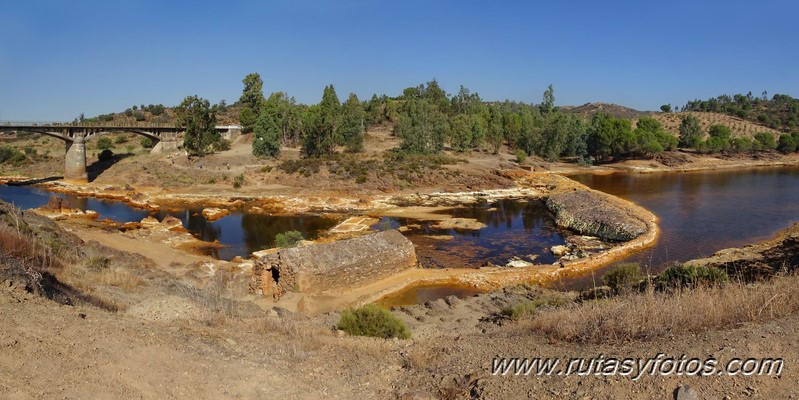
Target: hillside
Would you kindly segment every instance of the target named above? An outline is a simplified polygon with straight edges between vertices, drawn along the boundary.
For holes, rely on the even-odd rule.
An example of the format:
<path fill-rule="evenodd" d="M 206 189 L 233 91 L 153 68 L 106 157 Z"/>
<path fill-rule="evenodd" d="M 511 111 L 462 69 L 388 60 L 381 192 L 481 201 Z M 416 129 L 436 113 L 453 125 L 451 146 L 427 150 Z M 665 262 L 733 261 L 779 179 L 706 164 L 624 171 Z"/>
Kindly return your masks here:
<path fill-rule="evenodd" d="M 618 118 L 634 119 L 644 115 L 648 115 L 652 113 L 650 112 L 639 111 L 628 107 L 607 103 L 595 102 L 597 103 L 587 103 L 581 106 L 563 106 L 558 108 L 562 111 L 571 114 L 579 115 L 589 119 L 595 114 L 600 113 L 605 113 Z"/>
<path fill-rule="evenodd" d="M 769 132 L 779 136 L 780 132 L 776 130 L 763 125 L 736 117 L 718 113 L 708 112 L 680 112 L 678 113 L 653 113 L 651 116 L 661 122 L 666 130 L 674 135 L 679 136 L 679 127 L 683 118 L 688 115 L 692 115 L 698 118 L 704 131 L 707 132 L 708 128 L 713 125 L 719 124 L 727 126 L 731 128 L 733 137 L 747 137 L 752 138 L 757 132 Z"/>
<path fill-rule="evenodd" d="M 683 107 L 683 111 L 693 111 L 714 113 L 720 113 L 737 117 L 752 122 L 759 123 L 772 128 L 786 132 L 796 129 L 799 124 L 799 100 L 788 95 L 776 94 L 769 100 L 767 92 L 763 92 L 761 97 L 754 97 L 750 91 L 747 95 L 739 94 L 733 96 L 723 95 L 706 100 L 698 100 L 690 101 Z"/>

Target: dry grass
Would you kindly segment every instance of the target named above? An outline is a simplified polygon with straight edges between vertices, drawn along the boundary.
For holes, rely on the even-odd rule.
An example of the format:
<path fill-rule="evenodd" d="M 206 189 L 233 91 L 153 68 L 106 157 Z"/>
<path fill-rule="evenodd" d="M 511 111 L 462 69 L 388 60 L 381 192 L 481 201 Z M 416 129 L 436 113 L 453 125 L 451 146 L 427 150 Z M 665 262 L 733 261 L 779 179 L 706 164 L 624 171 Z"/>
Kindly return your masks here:
<path fill-rule="evenodd" d="M 748 323 L 762 322 L 786 316 L 799 311 L 799 276 L 777 277 L 771 281 L 752 284 L 733 283 L 718 287 L 709 287 L 678 291 L 672 293 L 649 291 L 638 294 L 632 294 L 540 312 L 527 322 L 529 328 L 546 334 L 555 339 L 569 341 L 597 343 L 647 339 L 678 334 L 699 332 L 708 330 L 735 328 Z"/>

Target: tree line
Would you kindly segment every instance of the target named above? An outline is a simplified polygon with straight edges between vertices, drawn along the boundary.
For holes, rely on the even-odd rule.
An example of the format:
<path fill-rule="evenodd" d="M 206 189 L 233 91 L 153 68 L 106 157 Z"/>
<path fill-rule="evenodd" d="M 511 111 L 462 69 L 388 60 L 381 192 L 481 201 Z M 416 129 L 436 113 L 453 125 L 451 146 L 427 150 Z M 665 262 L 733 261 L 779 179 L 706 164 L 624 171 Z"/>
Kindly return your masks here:
<path fill-rule="evenodd" d="M 721 126 L 710 127 L 708 140 L 702 140 L 704 133 L 695 117 L 686 117 L 681 124 L 679 139 L 667 132 L 659 121 L 649 116 L 640 117 L 634 128 L 631 120 L 596 113 L 589 122 L 579 116 L 562 112 L 555 105 L 554 87 L 550 85 L 544 92 L 540 104 L 530 104 L 514 101 L 486 102 L 478 94 L 462 86 L 456 94 L 450 95 L 440 87 L 436 80 L 407 88 L 397 97 L 373 95 L 369 100 L 361 101 L 353 92 L 341 103 L 333 84 L 324 87 L 319 104 L 298 104 L 294 98 L 283 92 L 276 92 L 265 98 L 263 91 L 263 81 L 258 73 L 250 73 L 242 81 L 244 86 L 239 102 L 239 118 L 244 130 L 253 133 L 252 153 L 260 157 L 278 157 L 282 146 L 301 146 L 303 157 L 318 157 L 334 154 L 339 146 L 348 152 L 359 152 L 364 150 L 364 134 L 368 128 L 384 124 L 393 125 L 393 134 L 401 140 L 399 151 L 408 154 L 435 155 L 447 149 L 457 152 L 487 151 L 497 154 L 503 146 L 524 156 L 535 155 L 551 161 L 569 158 L 581 163 L 604 162 L 627 158 L 650 158 L 661 152 L 687 146 L 705 152 L 760 150 L 778 148 L 785 150 L 796 147 L 797 135 L 769 139 L 768 133 L 758 134 L 754 140 L 731 137 L 731 129 Z M 221 144 L 213 127 L 218 106 L 210 106 L 207 100 L 192 96 L 176 109 L 180 124 L 193 124 L 201 134 L 190 134 L 188 127 L 184 145 L 190 154 L 203 155 Z"/>

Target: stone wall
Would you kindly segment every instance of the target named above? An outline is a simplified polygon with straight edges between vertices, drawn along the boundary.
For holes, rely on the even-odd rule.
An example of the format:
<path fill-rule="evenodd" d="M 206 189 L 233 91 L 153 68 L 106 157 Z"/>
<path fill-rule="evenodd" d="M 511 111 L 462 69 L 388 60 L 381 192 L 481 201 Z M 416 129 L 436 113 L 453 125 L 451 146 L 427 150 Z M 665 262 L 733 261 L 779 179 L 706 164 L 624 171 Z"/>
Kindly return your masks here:
<path fill-rule="evenodd" d="M 302 247 L 282 249 L 274 254 L 269 254 L 257 260 L 253 269 L 253 280 L 251 284 L 251 291 L 257 294 L 278 297 L 285 291 L 310 292 L 321 292 L 327 290 L 361 286 L 415 266 L 417 262 L 413 244 L 398 231 L 392 230 L 324 244 L 314 244 Z"/>
<path fill-rule="evenodd" d="M 617 241 L 627 241 L 636 238 L 647 230 L 647 226 L 645 222 L 636 216 L 625 206 L 608 195 L 589 190 L 575 190 L 554 193 L 549 196 L 546 202 L 547 207 L 555 214 L 556 223 L 560 226 L 577 232 L 584 235 L 596 236 L 605 239 Z"/>

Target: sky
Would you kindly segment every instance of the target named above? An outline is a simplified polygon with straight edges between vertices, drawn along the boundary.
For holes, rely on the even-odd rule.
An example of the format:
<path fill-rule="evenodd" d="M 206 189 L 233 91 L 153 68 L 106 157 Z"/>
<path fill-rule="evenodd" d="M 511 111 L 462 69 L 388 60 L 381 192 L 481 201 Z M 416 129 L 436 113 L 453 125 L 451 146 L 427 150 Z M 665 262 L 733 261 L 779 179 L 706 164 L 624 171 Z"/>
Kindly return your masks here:
<path fill-rule="evenodd" d="M 264 81 L 264 92 L 284 91 L 306 105 L 319 102 L 325 85 L 332 83 L 342 101 L 351 92 L 366 100 L 374 93 L 397 96 L 402 89 L 435 79 L 448 93 L 457 93 L 461 84 L 488 101 L 512 100 L 538 104 L 549 83 L 554 86 L 556 105 L 580 105 L 590 102 L 609 102 L 644 110 L 656 110 L 663 104 L 684 105 L 686 101 L 737 93 L 783 93 L 799 98 L 799 43 L 795 27 L 799 3 L 793 0 L 657 1 L 523 1 L 419 0 L 387 1 L 345 0 L 315 1 L 129 1 L 103 0 L 46 1 L 5 1 L 0 4 L 0 121 L 67 121 L 83 113 L 88 116 L 121 111 L 138 104 L 178 105 L 186 96 L 197 95 L 215 103 L 223 99 L 232 104 L 240 97 L 244 75 L 257 71 Z"/>

